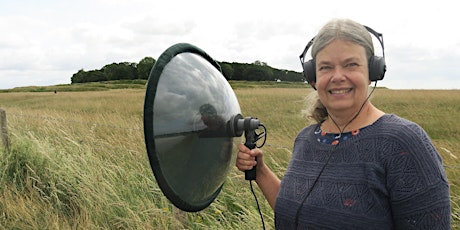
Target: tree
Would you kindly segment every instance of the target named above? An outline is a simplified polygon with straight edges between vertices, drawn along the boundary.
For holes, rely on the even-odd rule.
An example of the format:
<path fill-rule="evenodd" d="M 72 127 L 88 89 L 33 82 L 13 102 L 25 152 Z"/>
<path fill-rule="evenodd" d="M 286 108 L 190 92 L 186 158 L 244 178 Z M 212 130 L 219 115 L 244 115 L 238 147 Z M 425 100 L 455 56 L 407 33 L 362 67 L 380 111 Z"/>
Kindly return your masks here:
<path fill-rule="evenodd" d="M 248 81 L 269 81 L 274 80 L 273 75 L 273 71 L 265 66 L 255 65 L 250 65 L 250 66 L 246 68 L 243 72 L 243 74 Z"/>
<path fill-rule="evenodd" d="M 75 83 L 81 83 L 85 82 L 85 74 L 86 72 L 82 69 L 80 69 L 77 73 L 73 74 L 71 78 L 71 82 L 72 84 Z"/>
<path fill-rule="evenodd" d="M 233 70 L 232 80 L 247 80 L 244 74 L 244 71 L 248 65 L 249 64 L 235 63 L 231 63 Z"/>
<path fill-rule="evenodd" d="M 101 69 L 107 77 L 107 80 L 112 80 L 133 79 L 137 79 L 137 74 L 136 63 L 123 62 L 121 63 L 113 63 L 105 66 Z"/>
<path fill-rule="evenodd" d="M 252 64 L 259 66 L 268 66 L 266 62 L 262 62 L 262 61 L 257 60 Z"/>
<path fill-rule="evenodd" d="M 146 57 L 142 59 L 137 66 L 137 74 L 139 79 L 148 79 L 150 74 L 151 70 L 156 62 L 156 61 L 154 58 L 150 57 Z"/>
<path fill-rule="evenodd" d="M 222 72 L 224 76 L 227 80 L 232 80 L 233 78 L 234 69 L 233 68 L 231 65 L 232 64 L 226 63 L 220 63 L 220 67 L 221 65 Z"/>
<path fill-rule="evenodd" d="M 107 81 L 107 78 L 105 74 L 100 70 L 92 70 L 88 72 L 86 72 L 85 78 L 86 82 L 94 82 Z"/>
<path fill-rule="evenodd" d="M 302 74 L 300 74 L 297 72 L 285 70 L 274 70 L 274 77 L 283 81 L 297 82 L 301 82 L 305 80 L 305 79 Z"/>

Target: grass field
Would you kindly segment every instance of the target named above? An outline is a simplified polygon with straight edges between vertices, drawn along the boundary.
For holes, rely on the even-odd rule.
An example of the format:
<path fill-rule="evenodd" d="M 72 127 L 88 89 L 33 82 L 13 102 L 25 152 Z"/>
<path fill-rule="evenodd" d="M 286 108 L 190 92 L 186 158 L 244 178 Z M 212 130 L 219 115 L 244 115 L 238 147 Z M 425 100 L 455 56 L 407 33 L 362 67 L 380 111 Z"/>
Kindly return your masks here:
<path fill-rule="evenodd" d="M 14 92 L 0 93 L 0 108 L 7 111 L 9 137 L 11 141 L 11 152 L 0 151 L 0 229 L 261 229 L 261 222 L 248 182 L 244 180 L 244 175 L 233 167 L 218 198 L 205 210 L 194 213 L 182 212 L 169 203 L 158 188 L 148 162 L 143 135 L 143 119 L 144 87 L 135 86 L 128 89 L 113 89 L 101 91 L 72 92 L 72 89 L 56 93 L 43 89 L 38 92 Z M 372 101 L 376 106 L 388 113 L 393 113 L 416 122 L 428 132 L 443 159 L 451 187 L 453 229 L 460 229 L 460 142 L 460 91 L 402 90 L 376 89 Z M 233 83 L 243 114 L 258 117 L 268 129 L 267 143 L 263 148 L 269 165 L 281 178 L 289 161 L 293 141 L 299 130 L 308 124 L 301 112 L 306 106 L 305 96 L 312 91 L 303 84 L 282 85 L 257 85 Z M 256 189 L 267 229 L 273 229 L 273 213 L 258 189 Z M 243 140 L 235 138 L 235 143 Z"/>

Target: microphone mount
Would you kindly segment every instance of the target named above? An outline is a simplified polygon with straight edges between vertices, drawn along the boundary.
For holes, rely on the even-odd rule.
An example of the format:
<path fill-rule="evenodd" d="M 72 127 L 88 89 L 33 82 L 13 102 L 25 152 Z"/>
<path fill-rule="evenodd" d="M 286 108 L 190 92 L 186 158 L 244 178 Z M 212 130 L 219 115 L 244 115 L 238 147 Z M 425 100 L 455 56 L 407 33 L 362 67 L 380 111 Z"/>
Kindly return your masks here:
<path fill-rule="evenodd" d="M 260 148 L 265 144 L 266 138 L 266 128 L 257 118 L 251 117 L 247 117 L 243 118 L 241 114 L 236 115 L 232 116 L 228 124 L 229 135 L 236 137 L 237 136 L 241 136 L 244 131 L 245 139 L 245 146 L 249 148 L 249 149 Z M 256 165 L 250 170 L 245 170 L 245 180 L 256 180 Z M 262 145 L 257 145 L 257 142 L 262 138 L 264 138 Z M 260 128 L 260 127 L 264 128 L 262 132 L 257 132 Z"/>

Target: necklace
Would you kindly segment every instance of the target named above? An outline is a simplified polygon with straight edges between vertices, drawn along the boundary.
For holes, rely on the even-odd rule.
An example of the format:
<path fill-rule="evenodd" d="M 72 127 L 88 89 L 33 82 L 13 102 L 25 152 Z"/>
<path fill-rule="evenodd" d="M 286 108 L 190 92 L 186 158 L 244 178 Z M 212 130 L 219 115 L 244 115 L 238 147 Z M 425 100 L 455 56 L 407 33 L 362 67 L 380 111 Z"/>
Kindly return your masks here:
<path fill-rule="evenodd" d="M 330 133 L 323 131 L 319 125 L 318 125 L 314 132 L 315 135 L 318 142 L 325 144 L 336 145 L 341 141 L 345 141 L 361 133 L 362 130 L 368 127 L 368 126 L 362 127 L 364 128 L 354 130 L 349 132 L 339 133 Z"/>

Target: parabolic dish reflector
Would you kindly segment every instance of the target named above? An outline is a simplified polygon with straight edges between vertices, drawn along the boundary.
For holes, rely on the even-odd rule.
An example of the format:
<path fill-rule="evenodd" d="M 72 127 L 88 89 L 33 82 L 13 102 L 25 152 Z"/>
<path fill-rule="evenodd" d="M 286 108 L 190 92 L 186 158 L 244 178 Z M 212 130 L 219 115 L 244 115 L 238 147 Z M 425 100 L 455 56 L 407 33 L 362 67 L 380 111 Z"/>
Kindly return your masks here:
<path fill-rule="evenodd" d="M 233 136 L 228 132 L 228 125 L 231 118 L 236 115 L 241 113 L 237 99 L 231 87 L 221 72 L 220 66 L 212 58 L 199 48 L 187 43 L 179 43 L 168 48 L 165 52 L 161 54 L 151 71 L 147 86 L 144 107 L 144 129 L 145 141 L 150 165 L 160 188 L 165 195 L 174 205 L 182 210 L 191 212 L 205 209 L 216 197 L 222 188 L 232 161 Z"/>

